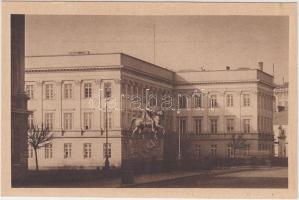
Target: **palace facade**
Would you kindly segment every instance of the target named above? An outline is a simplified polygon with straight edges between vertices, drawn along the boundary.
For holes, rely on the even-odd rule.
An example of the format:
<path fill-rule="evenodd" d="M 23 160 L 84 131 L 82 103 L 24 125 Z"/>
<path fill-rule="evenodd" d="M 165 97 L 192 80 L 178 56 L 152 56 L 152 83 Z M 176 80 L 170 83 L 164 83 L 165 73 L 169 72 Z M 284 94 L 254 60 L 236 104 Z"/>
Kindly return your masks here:
<path fill-rule="evenodd" d="M 43 125 L 49 128 L 54 135 L 54 139 L 47 145 L 38 150 L 38 157 L 40 169 L 65 168 L 86 168 L 95 169 L 104 165 L 106 148 L 108 148 L 109 159 L 111 167 L 119 167 L 128 151 L 124 146 L 123 139 L 130 129 L 132 117 L 140 117 L 140 110 L 147 106 L 154 110 L 163 110 L 161 125 L 165 127 L 166 135 L 173 135 L 176 142 L 180 138 L 180 149 L 175 142 L 170 153 L 177 155 L 181 149 L 182 157 L 199 157 L 264 156 L 271 156 L 273 152 L 273 85 L 273 77 L 259 69 L 231 69 L 211 71 L 207 70 L 174 72 L 147 62 L 122 53 L 100 54 L 92 54 L 88 52 L 77 52 L 66 55 L 36 56 L 26 56 L 26 90 L 29 97 L 28 107 L 32 112 L 28 119 L 30 127 Z M 30 169 L 35 169 L 35 161 L 33 151 L 30 147 L 28 163 Z M 168 156 L 161 147 L 160 155 L 155 155 L 159 160 Z M 232 143 L 242 140 L 245 145 L 237 148 Z M 107 115 L 108 147 L 106 143 L 106 117 Z"/>

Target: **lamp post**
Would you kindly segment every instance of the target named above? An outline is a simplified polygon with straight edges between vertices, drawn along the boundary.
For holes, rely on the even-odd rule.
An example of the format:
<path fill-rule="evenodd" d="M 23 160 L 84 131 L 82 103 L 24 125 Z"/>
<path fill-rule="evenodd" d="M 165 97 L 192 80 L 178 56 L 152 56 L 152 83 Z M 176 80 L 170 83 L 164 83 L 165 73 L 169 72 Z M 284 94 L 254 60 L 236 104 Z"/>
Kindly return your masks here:
<path fill-rule="evenodd" d="M 178 137 L 178 163 L 180 166 L 181 156 L 181 128 L 180 113 L 181 113 L 180 108 L 180 94 L 177 96 L 179 97 L 178 100 L 178 112 L 177 110 L 178 118 L 178 134 L 179 132 Z"/>
<path fill-rule="evenodd" d="M 106 138 L 105 145 L 105 161 L 104 170 L 107 172 L 109 169 L 109 164 L 110 166 L 109 162 L 108 147 L 108 102 L 111 95 L 111 93 L 110 89 L 109 89 L 105 87 L 105 95 L 104 93 L 105 97 L 105 127 L 106 131 L 105 140 Z"/>

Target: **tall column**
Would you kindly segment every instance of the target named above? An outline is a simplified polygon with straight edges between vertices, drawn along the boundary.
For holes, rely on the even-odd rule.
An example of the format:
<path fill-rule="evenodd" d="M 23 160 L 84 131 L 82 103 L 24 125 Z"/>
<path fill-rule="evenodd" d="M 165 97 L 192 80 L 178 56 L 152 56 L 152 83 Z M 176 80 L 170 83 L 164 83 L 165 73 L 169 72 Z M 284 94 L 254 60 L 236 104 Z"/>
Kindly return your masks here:
<path fill-rule="evenodd" d="M 35 113 L 34 114 L 35 121 L 36 125 L 38 125 L 40 127 L 43 121 L 43 82 L 41 81 L 37 81 L 36 84 L 36 92 L 35 90 L 36 95 L 35 95 L 38 102 L 38 105 L 39 109 L 37 108 Z"/>
<path fill-rule="evenodd" d="M 209 92 L 202 94 L 205 96 L 203 96 L 204 112 L 204 116 L 203 120 L 204 126 L 203 124 L 203 129 L 205 133 L 209 133 L 210 132 L 209 127 Z"/>
<path fill-rule="evenodd" d="M 63 115 L 62 111 L 63 105 L 62 100 L 63 98 L 62 93 L 62 89 L 63 83 L 60 79 L 59 81 L 55 81 L 55 93 L 56 109 L 57 107 L 54 117 L 54 121 L 55 119 L 54 126 L 54 131 L 56 128 L 59 132 L 60 131 L 63 129 L 63 125 L 62 120 L 63 120 L 62 115 Z"/>
<path fill-rule="evenodd" d="M 102 126 L 102 118 L 104 110 L 105 109 L 102 101 L 104 93 L 103 89 L 101 88 L 102 84 L 102 79 L 98 79 L 94 81 L 95 83 L 93 100 L 94 104 L 92 109 L 94 109 L 93 116 L 93 129 L 101 131 L 101 127 L 104 131 L 104 126 Z M 82 87 L 81 85 L 81 89 L 82 90 Z M 81 93 L 83 92 L 81 91 Z"/>
<path fill-rule="evenodd" d="M 113 112 L 114 122 L 114 128 L 116 129 L 120 129 L 121 127 L 121 81 L 119 79 L 115 79 L 114 81 L 113 88 L 113 97 L 115 97 L 115 108 Z"/>

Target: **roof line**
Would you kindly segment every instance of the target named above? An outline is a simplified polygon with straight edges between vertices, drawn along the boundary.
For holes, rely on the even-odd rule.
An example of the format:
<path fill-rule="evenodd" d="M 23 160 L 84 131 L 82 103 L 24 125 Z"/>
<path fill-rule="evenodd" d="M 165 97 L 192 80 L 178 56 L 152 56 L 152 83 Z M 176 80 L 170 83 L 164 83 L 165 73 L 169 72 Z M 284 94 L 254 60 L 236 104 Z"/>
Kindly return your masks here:
<path fill-rule="evenodd" d="M 80 54 L 61 54 L 45 55 L 28 55 L 24 57 L 29 57 L 27 58 L 32 57 L 56 57 L 71 56 L 82 56 L 97 55 L 103 55 L 118 54 L 124 54 L 120 52 L 113 52 L 109 53 L 96 53 Z"/>

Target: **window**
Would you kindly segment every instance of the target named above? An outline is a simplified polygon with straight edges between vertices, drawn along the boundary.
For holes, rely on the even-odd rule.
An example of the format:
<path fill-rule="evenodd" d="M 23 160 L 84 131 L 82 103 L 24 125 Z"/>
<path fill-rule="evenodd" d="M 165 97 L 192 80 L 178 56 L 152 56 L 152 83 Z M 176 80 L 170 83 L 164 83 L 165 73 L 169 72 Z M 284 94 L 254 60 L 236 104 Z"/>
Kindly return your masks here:
<path fill-rule="evenodd" d="M 87 98 L 91 98 L 92 96 L 92 84 L 90 83 L 84 83 L 84 97 Z"/>
<path fill-rule="evenodd" d="M 149 105 L 150 107 L 154 107 L 157 106 L 157 97 L 153 95 L 150 95 L 149 98 Z"/>
<path fill-rule="evenodd" d="M 31 145 L 29 145 L 28 148 L 28 156 L 29 158 L 33 158 L 33 149 Z"/>
<path fill-rule="evenodd" d="M 217 119 L 210 119 L 210 130 L 212 134 L 216 134 L 217 132 Z"/>
<path fill-rule="evenodd" d="M 71 158 L 72 146 L 72 144 L 70 143 L 65 143 L 64 146 L 64 159 Z"/>
<path fill-rule="evenodd" d="M 33 129 L 34 127 L 34 113 L 30 113 L 32 114 L 29 114 L 28 119 L 28 127 L 29 129 Z"/>
<path fill-rule="evenodd" d="M 232 147 L 229 147 L 227 150 L 227 156 L 229 157 L 233 157 L 233 151 Z"/>
<path fill-rule="evenodd" d="M 92 125 L 92 113 L 90 112 L 85 112 L 83 117 L 84 119 L 83 118 L 84 124 L 84 129 L 86 130 L 91 129 Z"/>
<path fill-rule="evenodd" d="M 211 145 L 210 150 L 211 155 L 212 157 L 216 157 L 217 153 L 217 145 Z"/>
<path fill-rule="evenodd" d="M 194 98 L 194 108 L 201 108 L 202 106 L 202 101 L 200 93 L 199 95 L 195 95 Z"/>
<path fill-rule="evenodd" d="M 53 130 L 53 113 L 45 113 L 45 127 L 49 129 L 49 130 Z"/>
<path fill-rule="evenodd" d="M 197 134 L 201 134 L 202 130 L 202 120 L 200 119 L 194 119 L 195 128 L 194 126 L 195 130 L 196 135 Z"/>
<path fill-rule="evenodd" d="M 111 158 L 111 143 L 103 143 L 103 157 L 105 158 L 107 154 L 108 158 Z M 106 148 L 107 146 L 108 144 L 108 149 Z"/>
<path fill-rule="evenodd" d="M 250 133 L 250 119 L 243 119 L 243 125 L 244 133 Z"/>
<path fill-rule="evenodd" d="M 64 129 L 67 130 L 71 130 L 72 128 L 72 122 L 73 118 L 72 113 L 64 113 Z"/>
<path fill-rule="evenodd" d="M 131 116 L 129 112 L 127 114 L 127 126 L 129 127 L 131 123 Z"/>
<path fill-rule="evenodd" d="M 72 97 L 72 84 L 64 84 L 64 98 L 67 99 L 71 99 Z"/>
<path fill-rule="evenodd" d="M 186 133 L 187 123 L 187 119 L 183 118 L 179 118 L 178 121 L 177 127 L 177 131 L 180 131 L 180 133 Z"/>
<path fill-rule="evenodd" d="M 26 92 L 29 98 L 32 99 L 34 98 L 34 86 L 32 85 L 26 85 Z"/>
<path fill-rule="evenodd" d="M 196 145 L 195 148 L 195 155 L 196 157 L 200 157 L 201 155 L 201 146 L 200 145 Z"/>
<path fill-rule="evenodd" d="M 210 102 L 209 100 L 210 104 L 211 109 L 212 108 L 217 107 L 217 96 L 215 95 L 211 95 L 210 98 Z"/>
<path fill-rule="evenodd" d="M 112 94 L 111 89 L 111 83 L 109 82 L 105 83 L 104 84 L 104 90 L 105 98 L 110 98 Z"/>
<path fill-rule="evenodd" d="M 179 107 L 178 105 L 179 109 L 182 108 L 187 108 L 187 97 L 185 96 L 179 95 Z"/>
<path fill-rule="evenodd" d="M 234 131 L 234 119 L 228 119 L 226 120 L 227 132 L 230 133 Z"/>
<path fill-rule="evenodd" d="M 233 105 L 233 95 L 232 94 L 228 94 L 226 97 L 226 106 L 228 107 L 232 107 Z"/>
<path fill-rule="evenodd" d="M 45 159 L 49 159 L 52 158 L 52 143 L 49 143 L 45 145 Z"/>
<path fill-rule="evenodd" d="M 53 99 L 54 93 L 53 88 L 53 84 L 45 84 L 45 98 L 48 99 Z"/>
<path fill-rule="evenodd" d="M 250 95 L 248 94 L 243 94 L 243 106 L 248 107 L 246 106 L 250 106 Z"/>
<path fill-rule="evenodd" d="M 91 143 L 84 143 L 83 146 L 83 155 L 84 159 L 91 158 Z"/>
<path fill-rule="evenodd" d="M 112 127 L 112 113 L 110 112 L 107 113 L 108 119 L 108 123 L 107 121 L 108 125 L 108 129 L 111 129 Z M 105 114 L 104 117 L 104 125 L 106 128 L 106 112 L 103 114 Z M 129 120 L 130 122 L 130 119 Z"/>

